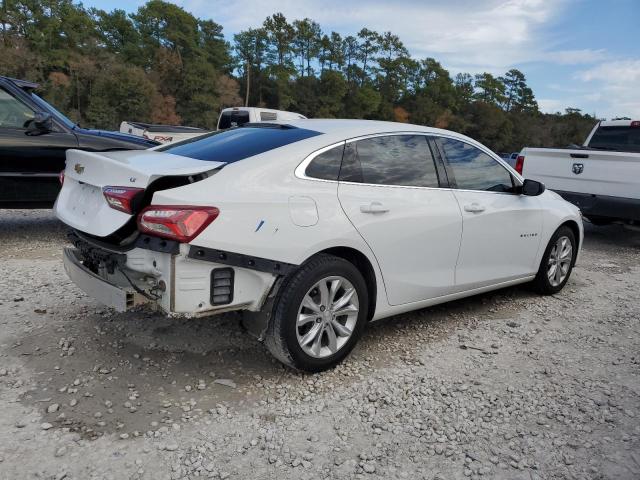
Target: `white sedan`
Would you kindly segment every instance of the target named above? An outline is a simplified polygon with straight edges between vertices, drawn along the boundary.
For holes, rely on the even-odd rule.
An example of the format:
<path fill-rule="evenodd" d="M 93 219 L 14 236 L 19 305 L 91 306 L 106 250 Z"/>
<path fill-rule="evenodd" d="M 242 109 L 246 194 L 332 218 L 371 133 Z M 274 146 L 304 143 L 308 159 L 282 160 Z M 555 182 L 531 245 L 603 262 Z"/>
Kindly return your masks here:
<path fill-rule="evenodd" d="M 542 294 L 558 293 L 567 283 L 582 243 L 583 231 L 580 210 L 537 182 L 524 179 L 486 147 L 465 136 L 449 131 L 405 124 L 354 120 L 305 120 L 286 123 L 252 124 L 145 151 L 89 152 L 70 150 L 55 214 L 72 229 L 73 247 L 66 248 L 63 262 L 70 277 L 81 289 L 101 302 L 123 311 L 142 303 L 153 303 L 169 315 L 202 316 L 240 309 L 247 329 L 265 342 L 270 351 L 283 362 L 301 370 L 318 371 L 334 366 L 349 354 L 369 321 L 528 281 Z"/>

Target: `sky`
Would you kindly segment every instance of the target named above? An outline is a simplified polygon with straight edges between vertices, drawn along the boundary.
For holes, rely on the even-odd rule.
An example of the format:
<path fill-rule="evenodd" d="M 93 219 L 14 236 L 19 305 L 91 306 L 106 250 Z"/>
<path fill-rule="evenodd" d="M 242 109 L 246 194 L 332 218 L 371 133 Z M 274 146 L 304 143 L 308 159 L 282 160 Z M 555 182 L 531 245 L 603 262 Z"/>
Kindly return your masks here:
<path fill-rule="evenodd" d="M 390 31 L 399 36 L 414 58 L 434 57 L 454 75 L 459 72 L 479 73 L 485 71 L 500 75 L 512 68 L 518 68 L 525 74 L 542 111 L 551 113 L 573 107 L 602 118 L 623 117 L 640 118 L 640 0 L 404 0 L 400 1 L 310 0 L 171 0 L 199 18 L 211 19 L 222 25 L 227 40 L 232 41 L 234 32 L 261 25 L 266 17 L 280 11 L 291 21 L 307 17 L 319 23 L 325 32 L 336 31 L 343 35 L 356 34 L 363 26 L 381 32 Z M 139 0 L 83 0 L 84 7 L 97 7 L 108 11 L 117 8 L 132 12 L 146 2 Z"/>

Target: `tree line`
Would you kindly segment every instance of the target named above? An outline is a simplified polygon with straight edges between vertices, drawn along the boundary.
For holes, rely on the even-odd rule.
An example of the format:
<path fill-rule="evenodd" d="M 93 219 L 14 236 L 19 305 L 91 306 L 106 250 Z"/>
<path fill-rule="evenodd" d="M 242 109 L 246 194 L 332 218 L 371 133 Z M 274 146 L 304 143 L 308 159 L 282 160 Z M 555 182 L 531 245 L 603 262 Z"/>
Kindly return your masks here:
<path fill-rule="evenodd" d="M 0 74 L 41 82 L 44 97 L 80 125 L 114 130 L 123 119 L 214 128 L 221 108 L 245 104 L 297 111 L 309 117 L 363 118 L 415 123 L 449 129 L 469 135 L 497 151 L 515 151 L 524 146 L 564 146 L 582 141 L 597 119 L 574 108 L 555 114 L 542 114 L 524 74 L 515 68 L 499 76 L 488 73 L 459 73 L 453 76 L 435 58 L 413 58 L 397 35 L 363 28 L 350 36 L 326 31 L 316 22 L 308 18 L 290 21 L 282 13 L 275 13 L 257 27 L 241 31 L 226 40 L 218 23 L 197 18 L 177 5 L 160 0 L 150 0 L 133 14 L 117 9 L 108 12 L 68 0 L 3 0 L 0 16 Z"/>

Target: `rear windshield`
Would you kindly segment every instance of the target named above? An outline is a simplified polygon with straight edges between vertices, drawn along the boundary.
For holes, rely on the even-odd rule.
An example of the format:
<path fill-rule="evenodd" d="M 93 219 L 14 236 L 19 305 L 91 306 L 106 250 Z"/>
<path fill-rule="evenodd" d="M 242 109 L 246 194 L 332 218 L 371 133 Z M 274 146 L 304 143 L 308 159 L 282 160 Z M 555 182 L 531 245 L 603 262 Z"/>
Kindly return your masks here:
<path fill-rule="evenodd" d="M 640 152 L 640 127 L 610 126 L 599 127 L 594 134 L 589 143 L 589 147 L 592 148 L 633 152 Z"/>
<path fill-rule="evenodd" d="M 222 130 L 243 125 L 249 122 L 250 119 L 248 111 L 224 111 L 221 115 L 219 120 L 218 129 Z"/>
<path fill-rule="evenodd" d="M 259 127 L 243 127 L 215 132 L 158 148 L 159 151 L 200 160 L 231 163 L 281 147 L 296 142 L 322 134 L 316 131 L 286 126 L 265 126 Z"/>

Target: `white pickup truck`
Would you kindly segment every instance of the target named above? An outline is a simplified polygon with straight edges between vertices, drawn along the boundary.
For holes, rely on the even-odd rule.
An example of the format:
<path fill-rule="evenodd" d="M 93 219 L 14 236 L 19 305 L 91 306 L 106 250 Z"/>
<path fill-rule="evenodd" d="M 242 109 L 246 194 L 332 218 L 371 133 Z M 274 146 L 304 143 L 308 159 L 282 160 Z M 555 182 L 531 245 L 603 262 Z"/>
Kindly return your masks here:
<path fill-rule="evenodd" d="M 202 135 L 211 132 L 200 128 L 184 126 L 153 124 L 129 121 L 122 121 L 120 127 L 120 132 L 139 136 L 162 143 L 173 143 Z M 232 107 L 223 109 L 220 114 L 217 125 L 217 130 L 223 130 L 249 123 L 289 120 L 307 119 L 299 113 L 255 107 Z"/>
<path fill-rule="evenodd" d="M 525 177 L 542 182 L 549 188 L 580 208 L 583 214 L 593 223 L 599 225 L 618 222 L 630 225 L 640 226 L 640 121 L 634 120 L 598 121 L 581 148 L 524 148 L 517 159 L 515 169 Z"/>

